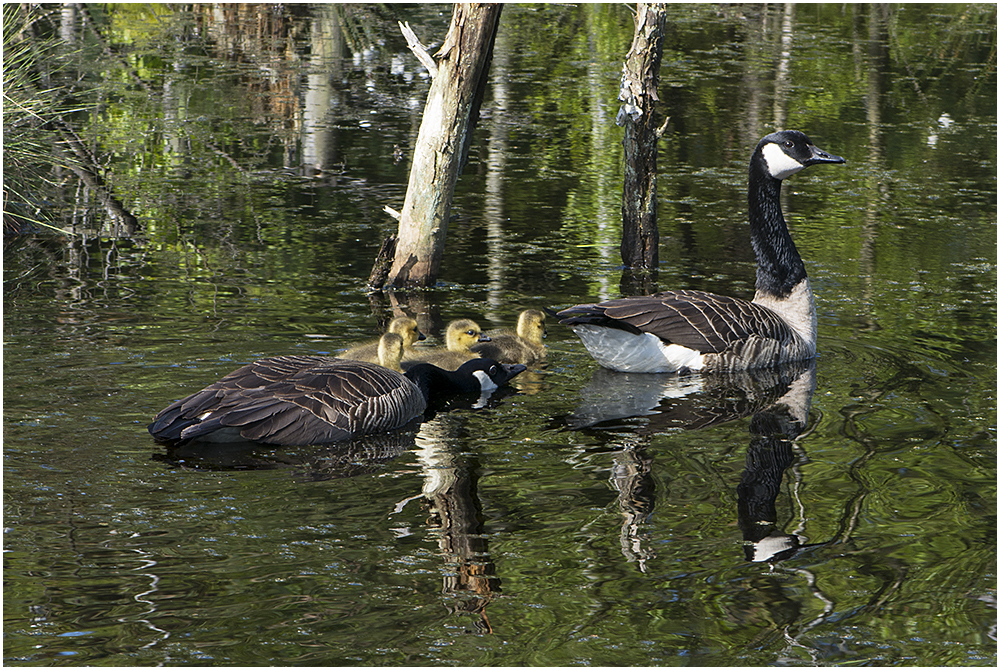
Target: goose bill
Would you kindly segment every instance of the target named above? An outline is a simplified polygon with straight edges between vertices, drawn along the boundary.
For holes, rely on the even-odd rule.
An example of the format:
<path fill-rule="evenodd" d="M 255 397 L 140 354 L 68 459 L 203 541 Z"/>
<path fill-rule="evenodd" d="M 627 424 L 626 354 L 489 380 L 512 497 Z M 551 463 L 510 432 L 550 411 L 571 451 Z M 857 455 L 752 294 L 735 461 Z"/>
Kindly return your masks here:
<path fill-rule="evenodd" d="M 842 164 L 846 163 L 846 159 L 842 157 L 831 154 L 813 145 L 809 145 L 809 149 L 812 155 L 805 161 L 805 166 L 823 163 L 827 163 Z"/>

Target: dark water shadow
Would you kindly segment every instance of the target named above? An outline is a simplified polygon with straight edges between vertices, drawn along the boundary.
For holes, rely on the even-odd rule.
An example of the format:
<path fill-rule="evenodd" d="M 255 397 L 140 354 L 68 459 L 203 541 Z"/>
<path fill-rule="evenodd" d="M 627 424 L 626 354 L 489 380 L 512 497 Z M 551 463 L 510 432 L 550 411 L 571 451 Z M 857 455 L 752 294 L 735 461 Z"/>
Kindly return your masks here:
<path fill-rule="evenodd" d="M 387 463 L 414 446 L 416 430 L 421 422 L 417 421 L 405 428 L 394 432 L 370 436 L 333 445 L 290 447 L 277 447 L 249 441 L 225 443 L 190 442 L 177 447 L 166 448 L 165 452 L 152 454 L 154 460 L 175 468 L 212 471 L 262 470 L 291 469 L 294 479 L 305 481 L 315 481 L 359 476 L 381 471 Z"/>

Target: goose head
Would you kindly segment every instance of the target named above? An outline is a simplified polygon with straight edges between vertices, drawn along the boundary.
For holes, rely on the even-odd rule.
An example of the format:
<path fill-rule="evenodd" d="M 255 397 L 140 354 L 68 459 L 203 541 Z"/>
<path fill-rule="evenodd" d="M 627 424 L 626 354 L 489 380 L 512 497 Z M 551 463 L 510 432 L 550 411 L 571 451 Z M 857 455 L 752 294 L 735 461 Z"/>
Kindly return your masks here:
<path fill-rule="evenodd" d="M 486 358 L 475 358 L 465 363 L 456 371 L 456 375 L 464 376 L 469 375 L 479 383 L 479 397 L 473 407 L 477 409 L 485 407 L 493 393 L 515 376 L 526 370 L 526 366 L 522 364 L 502 364 L 492 359 Z"/>
<path fill-rule="evenodd" d="M 380 338 L 378 348 L 378 358 L 381 366 L 397 371 L 401 371 L 400 363 L 402 359 L 405 340 L 399 333 L 387 332 Z"/>
<path fill-rule="evenodd" d="M 518 321 L 516 331 L 519 337 L 528 342 L 535 344 L 542 344 L 542 340 L 546 336 L 545 315 L 541 310 L 529 309 L 521 312 Z"/>
<path fill-rule="evenodd" d="M 491 359 L 478 357 L 469 360 L 454 371 L 448 371 L 429 363 L 422 363 L 415 365 L 405 372 L 405 376 L 415 383 L 429 403 L 440 397 L 455 394 L 479 394 L 479 400 L 475 406 L 481 407 L 494 391 L 525 370 L 527 366 L 520 364 L 503 364 Z"/>
<path fill-rule="evenodd" d="M 833 155 L 816 147 L 804 133 L 794 130 L 785 130 L 769 134 L 761 139 L 755 151 L 755 155 L 760 155 L 764 169 L 769 176 L 778 180 L 782 180 L 812 165 L 822 163 L 847 163 L 843 157 Z"/>
<path fill-rule="evenodd" d="M 470 352 L 470 347 L 478 342 L 487 342 L 491 339 L 482 333 L 480 327 L 473 321 L 469 319 L 461 319 L 453 321 L 448 325 L 445 336 L 446 348 L 450 351 L 464 353 Z"/>
<path fill-rule="evenodd" d="M 425 340 L 426 336 L 420 332 L 417 321 L 410 317 L 403 316 L 394 318 L 390 323 L 387 332 L 399 335 L 402 339 L 402 346 L 407 349 L 413 346 L 414 342 Z"/>
<path fill-rule="evenodd" d="M 479 387 L 475 387 L 470 383 L 471 390 L 477 390 L 483 393 L 491 392 L 504 385 L 514 377 L 528 368 L 522 364 L 502 364 L 492 359 L 486 358 L 475 358 L 468 361 L 458 368 L 455 374 L 464 379 L 474 379 Z"/>

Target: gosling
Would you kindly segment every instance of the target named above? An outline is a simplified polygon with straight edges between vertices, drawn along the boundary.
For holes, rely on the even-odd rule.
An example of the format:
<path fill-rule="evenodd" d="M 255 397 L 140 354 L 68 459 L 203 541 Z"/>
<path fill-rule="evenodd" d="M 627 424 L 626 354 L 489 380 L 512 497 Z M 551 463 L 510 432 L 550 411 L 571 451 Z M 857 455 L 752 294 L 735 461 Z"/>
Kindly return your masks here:
<path fill-rule="evenodd" d="M 421 362 L 429 363 L 446 370 L 453 371 L 458 369 L 464 362 L 480 356 L 471 350 L 472 346 L 480 342 L 489 342 L 490 338 L 483 334 L 478 324 L 469 319 L 454 320 L 447 326 L 445 336 L 446 347 L 442 348 L 431 348 L 424 350 L 415 348 L 410 352 L 404 352 L 404 357 L 401 365 L 404 371 Z"/>
<path fill-rule="evenodd" d="M 504 363 L 531 364 L 546 358 L 546 348 L 542 340 L 546 336 L 545 315 L 541 310 L 529 309 L 521 312 L 517 323 L 516 332 L 509 329 L 500 329 L 488 332 L 491 341 L 476 344 L 471 347 L 472 351 L 485 358 L 490 358 Z"/>
<path fill-rule="evenodd" d="M 404 316 L 395 318 L 390 322 L 387 332 L 399 335 L 402 340 L 403 356 L 412 351 L 415 342 L 426 339 L 425 335 L 420 332 L 417 322 L 412 318 Z M 381 339 L 352 347 L 337 355 L 337 358 L 381 364 L 380 355 Z M 395 369 L 399 369 L 398 364 Z"/>

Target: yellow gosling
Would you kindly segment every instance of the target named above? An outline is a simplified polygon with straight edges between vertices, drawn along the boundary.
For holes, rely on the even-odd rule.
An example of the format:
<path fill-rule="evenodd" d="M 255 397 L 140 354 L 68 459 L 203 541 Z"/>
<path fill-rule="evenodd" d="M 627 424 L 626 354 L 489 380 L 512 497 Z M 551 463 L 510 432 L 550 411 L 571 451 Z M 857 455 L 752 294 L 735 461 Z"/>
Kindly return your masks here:
<path fill-rule="evenodd" d="M 403 316 L 394 318 L 390 323 L 387 332 L 399 335 L 402 341 L 403 355 L 412 350 L 413 345 L 418 341 L 426 338 L 420 331 L 415 319 Z M 381 339 L 352 347 L 337 355 L 337 358 L 364 361 L 374 363 L 380 363 L 380 351 Z"/>

